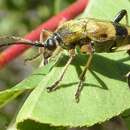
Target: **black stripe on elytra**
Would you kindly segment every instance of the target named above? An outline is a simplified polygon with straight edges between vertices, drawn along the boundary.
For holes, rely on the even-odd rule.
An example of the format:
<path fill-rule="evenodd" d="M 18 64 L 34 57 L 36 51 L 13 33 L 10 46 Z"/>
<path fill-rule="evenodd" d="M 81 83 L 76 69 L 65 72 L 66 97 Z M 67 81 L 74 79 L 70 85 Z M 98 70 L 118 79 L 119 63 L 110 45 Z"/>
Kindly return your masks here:
<path fill-rule="evenodd" d="M 128 32 L 125 26 L 123 26 L 115 22 L 111 23 L 114 25 L 116 32 L 116 36 L 123 37 L 124 37 L 128 36 Z"/>

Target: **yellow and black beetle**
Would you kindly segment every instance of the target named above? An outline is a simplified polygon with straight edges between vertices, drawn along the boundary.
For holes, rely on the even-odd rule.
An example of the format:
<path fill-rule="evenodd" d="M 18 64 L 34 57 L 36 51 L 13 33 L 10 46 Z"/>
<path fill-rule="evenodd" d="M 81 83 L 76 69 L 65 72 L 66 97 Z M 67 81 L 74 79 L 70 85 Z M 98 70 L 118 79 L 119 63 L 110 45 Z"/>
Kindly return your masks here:
<path fill-rule="evenodd" d="M 41 33 L 40 37 L 40 41 L 35 41 L 33 42 L 29 40 L 24 39 L 17 37 L 0 37 L 0 43 L 3 43 L 4 40 L 5 42 L 4 44 L 0 44 L 0 47 L 9 45 L 16 44 L 17 41 L 20 41 L 19 44 L 25 44 L 40 47 L 40 52 L 34 57 L 27 60 L 31 60 L 35 58 L 41 54 L 43 54 L 44 58 L 44 64 L 46 64 L 47 63 L 49 58 L 53 55 L 53 53 L 58 47 L 63 49 L 67 49 L 70 55 L 70 57 L 68 61 L 64 67 L 62 72 L 58 79 L 54 82 L 52 86 L 48 87 L 47 88 L 49 92 L 52 91 L 56 90 L 60 81 L 62 80 L 67 68 L 75 56 L 75 49 L 77 46 L 79 47 L 81 52 L 88 54 L 89 56 L 88 60 L 84 69 L 80 76 L 77 90 L 75 96 L 76 101 L 79 102 L 79 98 L 83 85 L 82 85 L 84 80 L 85 74 L 89 67 L 92 60 L 93 54 L 95 52 L 112 52 L 120 50 L 127 50 L 127 52 L 130 48 L 130 28 L 128 25 L 128 18 L 127 11 L 123 9 L 118 13 L 113 21 L 104 21 L 96 19 L 90 18 L 84 18 L 73 20 L 72 20 L 65 22 L 58 27 L 54 33 L 44 30 Z M 126 25 L 123 25 L 119 23 L 125 15 L 126 19 Z M 130 78 L 130 74 L 127 74 L 128 78 Z M 128 84 L 130 85 L 129 81 Z"/>

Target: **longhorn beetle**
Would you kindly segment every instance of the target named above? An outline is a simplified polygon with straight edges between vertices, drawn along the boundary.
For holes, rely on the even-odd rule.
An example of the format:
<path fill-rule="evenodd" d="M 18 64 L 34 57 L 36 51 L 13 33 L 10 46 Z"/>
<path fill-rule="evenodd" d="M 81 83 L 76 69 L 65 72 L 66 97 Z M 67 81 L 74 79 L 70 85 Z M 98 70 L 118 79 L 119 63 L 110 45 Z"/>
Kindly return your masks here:
<path fill-rule="evenodd" d="M 86 64 L 84 69 L 80 75 L 79 79 L 78 88 L 75 95 L 76 102 L 79 102 L 79 98 L 83 85 L 85 75 L 91 63 L 93 57 L 93 53 L 96 52 L 113 52 L 123 50 L 130 50 L 130 28 L 128 25 L 128 18 L 127 11 L 123 9 L 116 16 L 113 21 L 104 21 L 92 18 L 82 18 L 65 22 L 58 27 L 54 33 L 44 30 L 41 32 L 40 37 L 40 41 L 32 41 L 24 39 L 17 37 L 0 37 L 0 43 L 4 43 L 5 44 L 0 44 L 0 47 L 15 44 L 24 44 L 33 46 L 41 48 L 38 54 L 32 58 L 26 60 L 31 60 L 37 57 L 42 54 L 43 54 L 44 58 L 44 64 L 48 64 L 48 59 L 52 57 L 53 53 L 53 52 L 57 50 L 57 48 L 61 49 L 65 49 L 68 50 L 70 57 L 63 69 L 60 76 L 59 77 L 51 86 L 47 87 L 48 92 L 55 91 L 58 87 L 58 85 L 63 78 L 64 75 L 69 65 L 74 58 L 75 56 L 75 49 L 78 45 L 79 47 L 81 52 L 84 52 L 89 55 L 88 60 Z M 124 16 L 126 19 L 126 25 L 124 25 L 120 24 L 120 22 L 123 18 Z M 127 77 L 130 78 L 130 74 L 128 73 Z M 128 82 L 128 83 L 130 87 L 130 82 Z M 19 41 L 19 43 L 15 42 Z"/>

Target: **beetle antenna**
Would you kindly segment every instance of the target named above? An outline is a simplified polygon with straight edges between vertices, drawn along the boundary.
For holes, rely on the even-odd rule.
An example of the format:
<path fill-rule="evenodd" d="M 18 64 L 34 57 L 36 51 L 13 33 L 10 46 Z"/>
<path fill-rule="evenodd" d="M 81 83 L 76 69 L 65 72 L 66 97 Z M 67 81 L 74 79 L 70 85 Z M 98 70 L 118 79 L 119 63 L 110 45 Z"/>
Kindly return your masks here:
<path fill-rule="evenodd" d="M 39 42 L 35 41 L 37 42 L 22 42 L 14 43 L 16 42 L 12 43 L 6 43 L 0 44 L 0 47 L 8 46 L 12 45 L 16 45 L 21 44 L 33 46 L 38 47 L 44 47 L 44 45 Z"/>
<path fill-rule="evenodd" d="M 0 37 L 0 47 L 13 45 L 16 44 L 21 44 L 33 46 L 38 47 L 44 47 L 44 46 L 41 42 L 37 41 L 33 41 L 25 39 L 20 37 L 10 36 L 4 36 Z"/>

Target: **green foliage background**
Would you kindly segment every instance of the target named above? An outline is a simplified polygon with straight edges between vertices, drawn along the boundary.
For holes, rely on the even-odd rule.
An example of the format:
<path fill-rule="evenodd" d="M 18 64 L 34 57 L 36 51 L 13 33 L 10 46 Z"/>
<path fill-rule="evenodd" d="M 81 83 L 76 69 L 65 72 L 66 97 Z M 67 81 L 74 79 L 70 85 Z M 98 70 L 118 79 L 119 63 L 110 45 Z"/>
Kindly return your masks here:
<path fill-rule="evenodd" d="M 78 79 L 79 71 L 80 73 L 87 58 L 87 57 L 82 55 L 78 55 L 73 63 L 69 67 L 64 79 L 61 83 L 62 87 L 55 92 L 50 94 L 48 94 L 45 90 L 48 84 L 50 84 L 56 80 L 68 57 L 66 55 L 62 55 L 58 61 L 55 67 L 53 62 L 44 67 L 37 70 L 28 78 L 14 87 L 10 89 L 0 92 L 0 106 L 3 106 L 23 92 L 31 89 L 36 88 L 30 95 L 27 99 L 19 113 L 17 119 L 17 125 L 20 129 L 24 130 L 41 129 L 66 129 L 64 128 L 50 127 L 45 123 L 57 126 L 90 126 L 96 123 L 102 122 L 122 113 L 126 109 L 130 108 L 129 99 L 130 101 L 130 95 L 128 86 L 123 77 L 129 70 L 129 59 L 128 55 L 124 52 L 120 52 L 115 54 L 111 53 L 110 54 L 106 53 L 97 55 L 93 58 L 92 71 L 87 72 L 87 80 L 84 82 L 88 85 L 83 90 L 81 97 L 81 101 L 77 105 L 74 101 L 74 94 L 76 90 Z M 2 35 L 7 34 L 23 35 L 34 28 L 42 22 L 57 13 L 73 1 L 68 0 L 64 1 L 60 0 L 51 1 L 53 0 L 46 0 L 42 1 L 38 0 L 28 0 L 30 1 L 18 0 L 20 1 L 12 0 L 10 1 L 6 0 L 4 1 L 0 1 L 0 15 L 1 20 L 0 22 Z M 82 17 L 87 16 L 94 17 L 102 19 L 112 20 L 114 16 L 120 9 L 125 8 L 130 12 L 128 0 L 122 0 L 118 1 L 118 4 L 113 4 L 112 0 L 108 1 L 98 0 L 91 0 L 91 3 L 82 16 Z M 4 70 L 2 71 L 0 77 L 3 77 L 0 80 L 3 87 L 1 89 L 12 86 L 28 75 L 32 71 L 33 67 L 30 65 L 25 68 L 19 67 L 24 65 L 22 63 L 23 59 L 22 57 L 7 67 L 12 71 Z M 4 108 L 0 112 L 0 120 L 1 122 L 0 127 L 4 130 L 5 128 L 10 122 L 13 118 L 13 120 L 8 130 L 15 129 L 15 125 L 11 125 L 15 122 L 14 110 L 15 112 L 19 107 L 18 101 L 23 103 L 26 98 L 25 96 L 19 96 L 13 103 Z M 129 126 L 129 119 L 126 124 Z M 52 71 L 48 74 L 52 67 L 53 67 Z M 68 79 L 71 74 L 72 79 Z M 12 77 L 10 81 L 8 77 Z M 13 77 L 14 73 L 16 78 Z"/>
<path fill-rule="evenodd" d="M 1 36 L 6 35 L 12 35 L 21 36 L 21 37 L 25 35 L 30 31 L 42 23 L 47 20 L 52 16 L 56 14 L 75 1 L 73 0 L 64 0 L 66 1 L 58 0 L 0 0 L 0 34 Z M 29 50 L 26 54 L 25 52 L 24 56 L 18 58 L 5 67 L 4 69 L 0 71 L 0 90 L 8 89 L 9 88 L 13 86 L 22 80 L 29 75 L 32 71 L 34 64 L 35 63 L 24 66 L 24 58 L 35 53 L 35 50 Z M 18 108 L 20 100 L 24 100 L 24 95 L 23 95 L 14 100 L 14 101 L 3 108 L 0 109 L 0 130 L 5 130 L 10 123 L 11 121 L 14 117 L 14 115 Z M 1 49 L 0 49 L 1 52 L 3 50 Z M 15 75 L 16 77 L 13 76 Z"/>
<path fill-rule="evenodd" d="M 74 1 L 75 0 L 67 0 L 63 1 L 59 0 L 1 0 L 0 3 L 0 29 L 1 27 L 0 35 L 8 34 L 6 35 L 12 34 L 21 35 L 25 34 L 29 31 L 31 30 L 50 17 L 56 14 L 68 5 Z M 61 3 L 62 1 L 62 5 Z"/>

